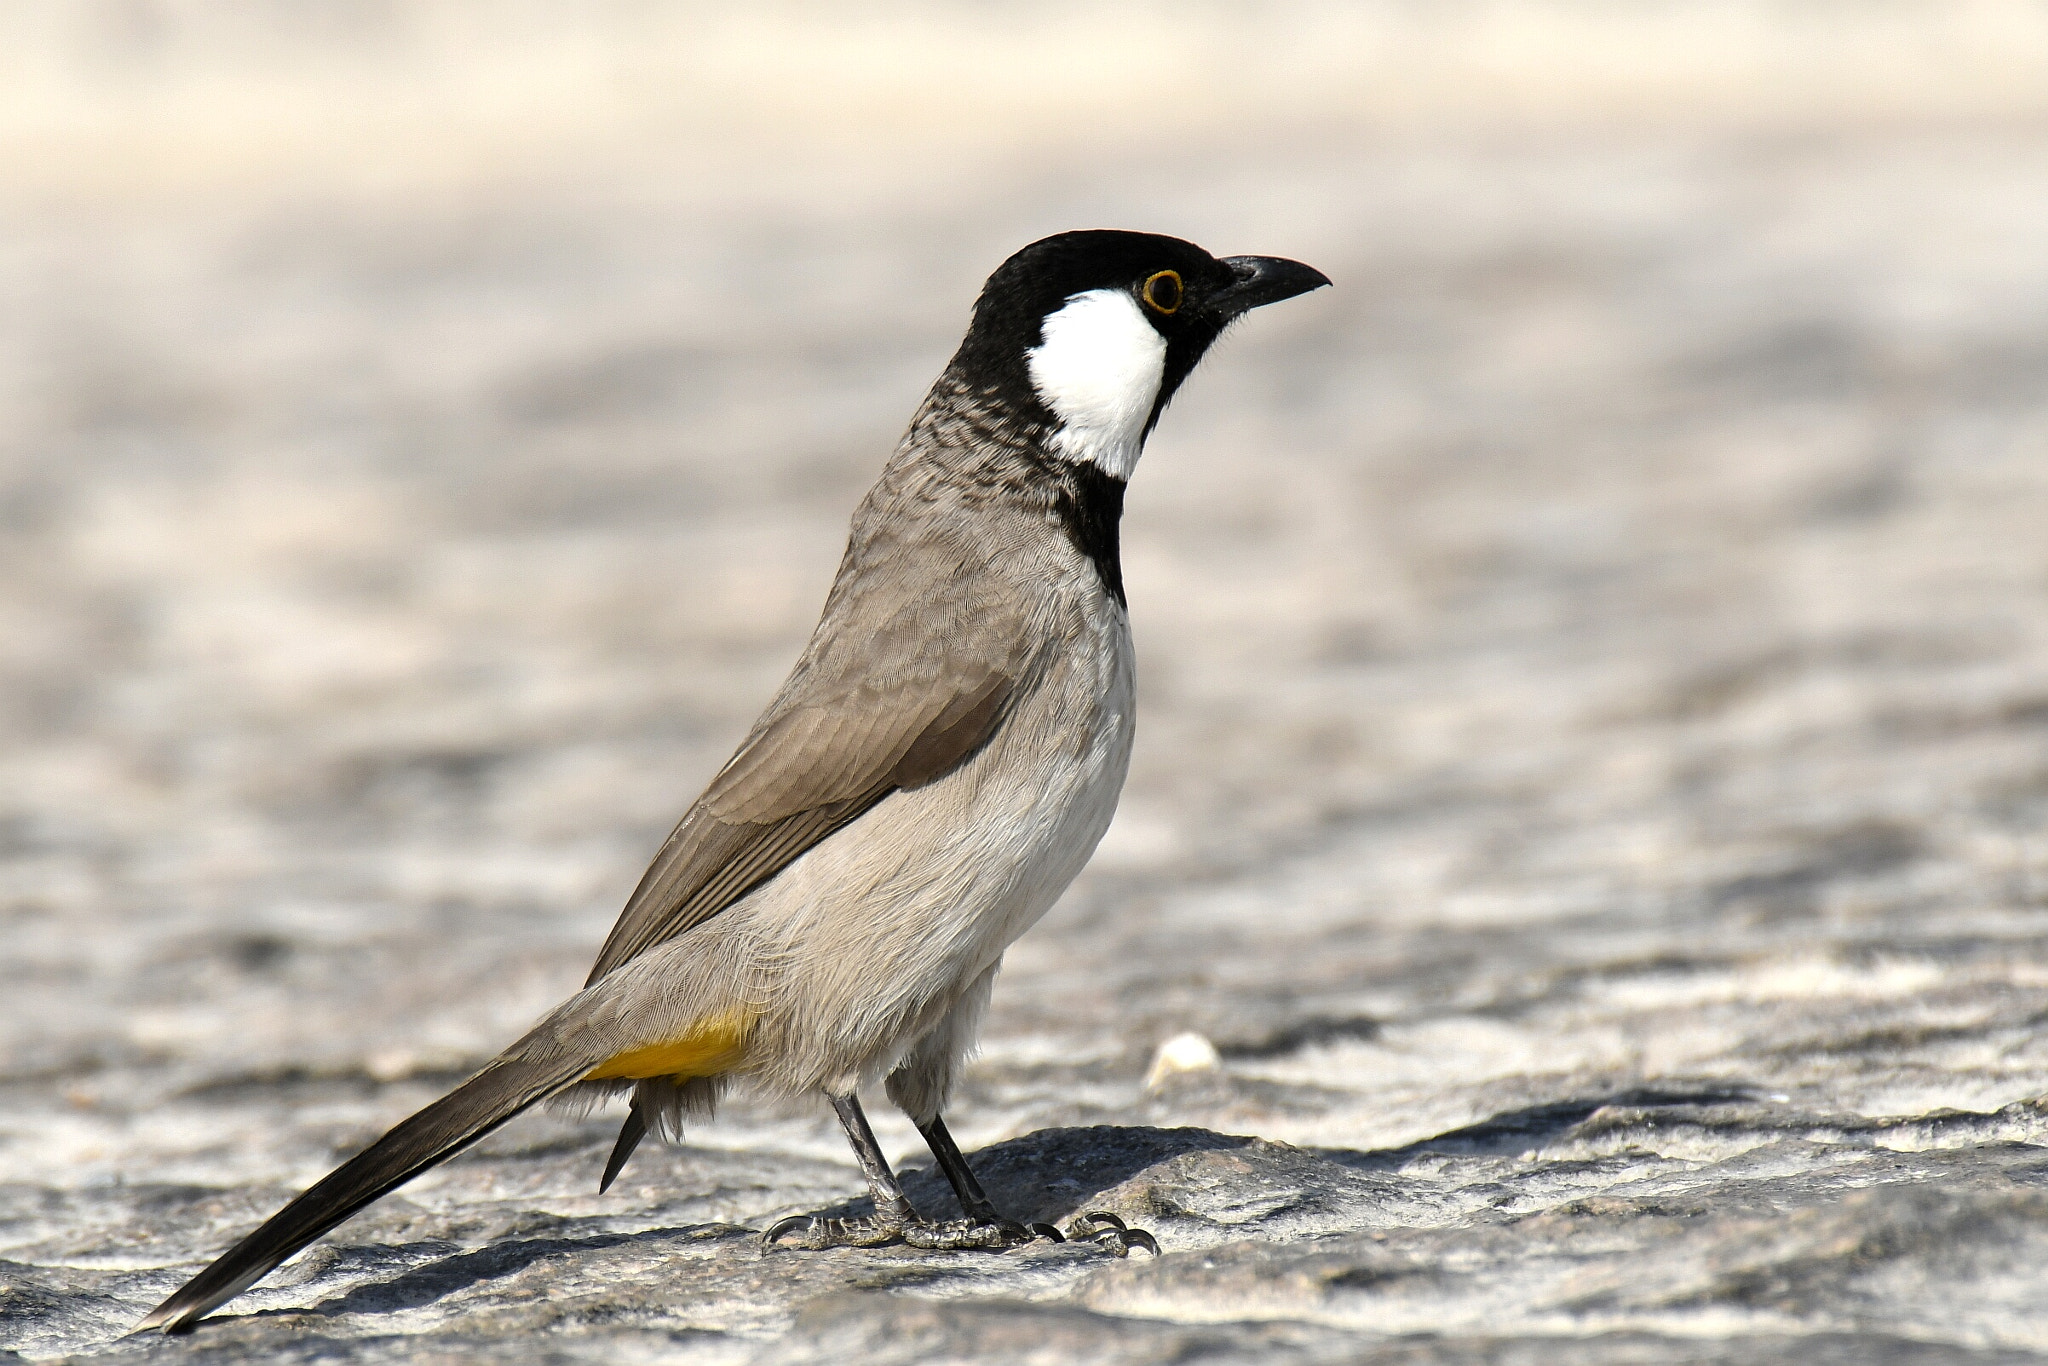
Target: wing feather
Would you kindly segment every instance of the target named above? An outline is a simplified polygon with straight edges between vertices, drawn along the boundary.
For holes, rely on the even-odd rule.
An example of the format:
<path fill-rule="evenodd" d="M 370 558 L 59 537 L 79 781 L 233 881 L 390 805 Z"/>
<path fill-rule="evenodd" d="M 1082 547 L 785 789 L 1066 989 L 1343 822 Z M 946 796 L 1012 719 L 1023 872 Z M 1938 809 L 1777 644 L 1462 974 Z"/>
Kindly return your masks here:
<path fill-rule="evenodd" d="M 836 594 L 805 656 L 755 729 L 674 829 L 635 890 L 599 955 L 589 979 L 592 983 L 636 956 L 717 915 L 897 789 L 920 786 L 950 771 L 978 750 L 999 728 L 1023 670 L 1023 623 L 958 588 L 917 597 L 897 591 L 892 611 L 877 611 L 873 594 Z M 860 637 L 845 628 L 847 617 L 876 619 L 881 627 Z"/>

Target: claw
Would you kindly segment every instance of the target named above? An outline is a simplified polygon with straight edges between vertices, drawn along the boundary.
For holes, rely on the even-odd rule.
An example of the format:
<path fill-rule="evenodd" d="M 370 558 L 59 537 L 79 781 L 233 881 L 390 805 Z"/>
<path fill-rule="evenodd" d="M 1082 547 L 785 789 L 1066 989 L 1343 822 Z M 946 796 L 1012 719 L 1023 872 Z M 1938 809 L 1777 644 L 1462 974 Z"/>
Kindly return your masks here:
<path fill-rule="evenodd" d="M 791 1215 L 777 1221 L 761 1234 L 760 1245 L 764 1252 L 774 1250 L 779 1246 L 778 1241 L 781 1236 L 793 1229 L 812 1225 L 816 1222 L 810 1215 Z"/>
<path fill-rule="evenodd" d="M 1155 1238 L 1149 1231 L 1142 1229 L 1125 1230 L 1122 1237 L 1127 1245 L 1122 1255 L 1127 1256 L 1130 1249 L 1136 1247 L 1142 1247 L 1155 1259 L 1161 1256 L 1161 1250 Z"/>
<path fill-rule="evenodd" d="M 1058 1243 L 1066 1241 L 1065 1236 L 1053 1225 L 1041 1222 L 1028 1225 L 1028 1230 L 1038 1238 L 1045 1239 Z"/>
<path fill-rule="evenodd" d="M 830 1219 L 813 1216 L 795 1215 L 780 1219 L 761 1236 L 763 1252 L 785 1246 L 795 1250 L 825 1250 L 841 1247 L 873 1247 L 895 1240 L 901 1233 L 901 1224 L 876 1217 L 841 1219 Z M 800 1229 L 803 1235 L 787 1245 L 779 1242 L 784 1235 Z"/>
<path fill-rule="evenodd" d="M 1155 1258 L 1160 1255 L 1159 1243 L 1147 1230 L 1130 1228 L 1118 1215 L 1105 1211 L 1089 1211 L 1070 1220 L 1068 1232 L 1073 1241 L 1092 1241 L 1119 1258 L 1125 1258 L 1133 1248 L 1143 1248 Z"/>

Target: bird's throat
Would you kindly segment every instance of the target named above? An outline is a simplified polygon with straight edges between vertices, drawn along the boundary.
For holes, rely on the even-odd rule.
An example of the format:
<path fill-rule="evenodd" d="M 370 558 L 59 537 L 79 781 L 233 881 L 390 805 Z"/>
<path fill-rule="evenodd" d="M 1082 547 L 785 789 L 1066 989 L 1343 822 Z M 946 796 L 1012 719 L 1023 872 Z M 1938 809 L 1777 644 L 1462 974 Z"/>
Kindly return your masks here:
<path fill-rule="evenodd" d="M 1060 485 L 1053 505 L 1069 538 L 1076 550 L 1093 564 L 1105 592 L 1120 606 L 1127 605 L 1120 563 L 1120 523 L 1127 484 L 1093 464 L 1064 463 L 1058 474 Z"/>
<path fill-rule="evenodd" d="M 1034 392 L 1058 422 L 1047 443 L 1056 453 L 1077 464 L 1091 465 L 1116 480 L 1128 480 L 1136 466 L 1165 375 L 1167 344 L 1126 290 L 1102 289 L 1077 294 L 1043 320 L 1041 342 L 1027 354 L 1027 368 Z"/>

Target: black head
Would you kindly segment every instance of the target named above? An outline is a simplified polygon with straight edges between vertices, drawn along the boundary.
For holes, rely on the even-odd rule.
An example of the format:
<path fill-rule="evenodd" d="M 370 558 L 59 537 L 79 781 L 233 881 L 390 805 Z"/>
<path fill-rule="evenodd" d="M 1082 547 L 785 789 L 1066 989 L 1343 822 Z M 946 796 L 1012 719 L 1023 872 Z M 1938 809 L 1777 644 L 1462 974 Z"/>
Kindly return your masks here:
<path fill-rule="evenodd" d="M 1148 349 L 1137 317 L 1163 342 L 1163 364 L 1146 356 L 1141 430 L 1131 434 L 1140 443 L 1178 387 L 1226 326 L 1249 310 L 1330 284 L 1320 272 L 1294 261 L 1252 256 L 1216 258 L 1192 243 L 1169 236 L 1097 229 L 1064 233 L 1037 241 L 1015 253 L 990 276 L 977 302 L 971 326 L 950 368 L 972 386 L 1057 427 L 1075 420 L 1073 413 L 1061 411 L 1043 365 L 1034 373 L 1034 352 L 1043 362 L 1049 338 L 1065 328 L 1083 354 L 1067 360 L 1067 368 L 1114 371 L 1125 343 L 1116 337 L 1100 344 L 1069 325 L 1080 315 L 1070 307 L 1080 302 L 1110 328 L 1126 330 L 1130 348 Z M 1116 406 L 1116 394 L 1084 394 L 1086 404 Z"/>

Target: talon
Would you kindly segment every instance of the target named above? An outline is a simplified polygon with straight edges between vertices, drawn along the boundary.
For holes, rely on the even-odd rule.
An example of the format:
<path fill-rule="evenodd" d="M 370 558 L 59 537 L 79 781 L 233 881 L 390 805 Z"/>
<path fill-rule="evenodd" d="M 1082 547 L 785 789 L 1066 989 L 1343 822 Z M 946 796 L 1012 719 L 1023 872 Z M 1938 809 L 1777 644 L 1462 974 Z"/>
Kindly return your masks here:
<path fill-rule="evenodd" d="M 1126 1230 L 1127 1226 L 1121 1218 L 1107 1211 L 1090 1211 L 1076 1216 L 1069 1221 L 1068 1232 L 1071 1237 L 1079 1239 L 1093 1239 L 1101 1232 Z"/>
<path fill-rule="evenodd" d="M 779 1220 L 762 1236 L 763 1251 L 776 1247 L 788 1247 L 794 1250 L 821 1251 L 842 1248 L 873 1248 L 896 1241 L 904 1236 L 906 1226 L 902 1221 L 889 1217 L 827 1218 L 798 1215 Z M 802 1229 L 802 1236 L 786 1245 L 779 1241 L 785 1234 Z"/>
<path fill-rule="evenodd" d="M 1119 1231 L 1112 1229 L 1103 1229 L 1090 1240 L 1119 1259 L 1124 1259 L 1128 1256 L 1130 1245 Z"/>
<path fill-rule="evenodd" d="M 1028 1225 L 1028 1231 L 1040 1239 L 1047 1239 L 1056 1243 L 1062 1243 L 1066 1241 L 1065 1236 L 1053 1225 L 1041 1222 Z"/>
<path fill-rule="evenodd" d="M 1142 1248 L 1155 1258 L 1161 1255 L 1157 1241 L 1148 1230 L 1130 1227 L 1121 1217 L 1106 1211 L 1090 1211 L 1072 1218 L 1066 1232 L 1070 1240 L 1092 1242 L 1119 1258 L 1127 1257 L 1132 1248 Z"/>
<path fill-rule="evenodd" d="M 811 1225 L 816 1222 L 810 1215 L 792 1215 L 777 1221 L 761 1234 L 760 1245 L 763 1251 L 775 1250 L 779 1245 L 777 1240 L 785 1233 L 797 1228 Z"/>

